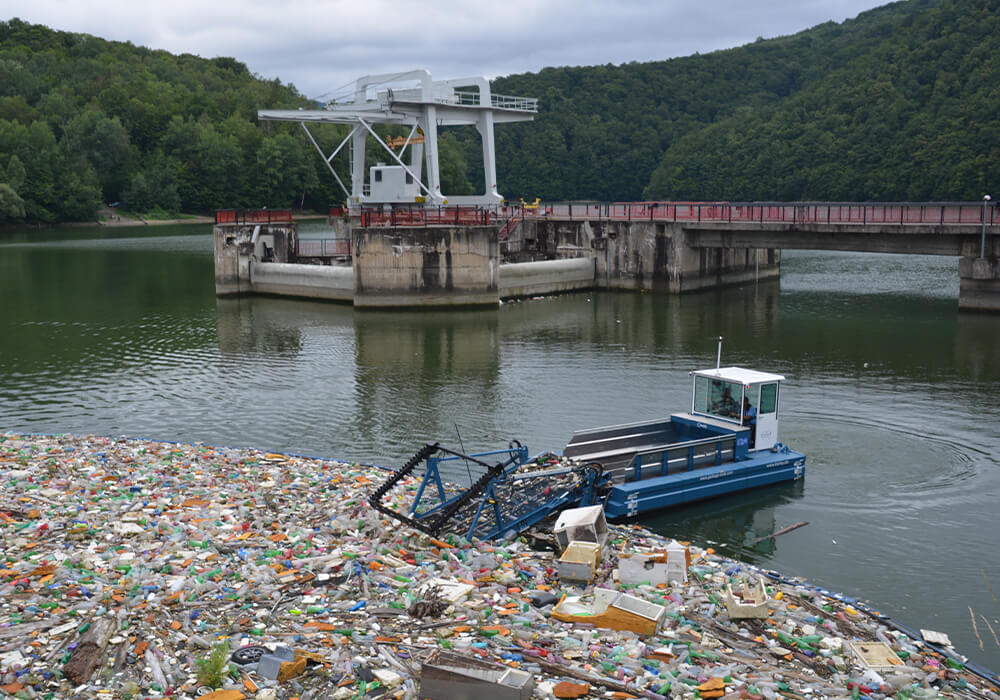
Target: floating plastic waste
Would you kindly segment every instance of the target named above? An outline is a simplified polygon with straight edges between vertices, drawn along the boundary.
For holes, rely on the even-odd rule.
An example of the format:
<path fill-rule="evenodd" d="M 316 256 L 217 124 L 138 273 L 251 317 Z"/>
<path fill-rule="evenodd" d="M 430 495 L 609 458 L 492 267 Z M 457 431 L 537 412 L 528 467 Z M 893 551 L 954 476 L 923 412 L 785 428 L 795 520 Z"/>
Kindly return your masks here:
<path fill-rule="evenodd" d="M 274 700 L 371 697 L 458 697 L 454 677 L 465 676 L 488 697 L 718 697 L 731 698 L 828 697 L 917 698 L 959 695 L 999 698 L 995 676 L 848 598 L 687 545 L 665 570 L 644 578 L 646 561 L 661 567 L 670 541 L 637 527 L 608 525 L 603 545 L 567 561 L 525 536 L 494 543 L 417 531 L 373 508 L 367 501 L 385 473 L 376 467 L 249 450 L 112 438 L 2 434 L 0 438 L 0 524 L 4 545 L 0 574 L 0 692 L 17 698 L 189 698 Z M 403 478 L 381 497 L 383 508 L 406 508 L 418 486 L 415 478 Z M 731 616 L 726 595 L 731 590 L 747 606 L 762 589 L 768 598 L 761 617 Z M 583 577 L 561 576 L 566 565 L 579 567 Z M 621 577 L 618 564 L 628 559 L 634 570 Z M 603 531 L 602 517 L 587 519 Z"/>

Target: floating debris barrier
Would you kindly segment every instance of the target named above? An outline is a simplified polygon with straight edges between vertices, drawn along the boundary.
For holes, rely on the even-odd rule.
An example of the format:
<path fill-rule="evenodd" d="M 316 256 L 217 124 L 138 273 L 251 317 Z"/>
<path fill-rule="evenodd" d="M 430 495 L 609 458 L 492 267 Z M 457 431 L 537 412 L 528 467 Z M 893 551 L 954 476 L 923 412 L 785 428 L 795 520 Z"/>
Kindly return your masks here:
<path fill-rule="evenodd" d="M 610 526 L 590 582 L 559 579 L 559 552 L 532 548 L 524 537 L 493 544 L 448 533 L 438 538 L 400 523 L 372 507 L 368 499 L 386 474 L 376 467 L 242 449 L 98 437 L 0 435 L 0 524 L 4 545 L 0 576 L 0 692 L 16 698 L 200 698 L 209 700 L 458 697 L 458 676 L 477 687 L 479 696 L 662 698 L 970 697 L 1000 699 L 996 676 L 854 601 L 693 546 L 677 560 L 686 566 L 686 577 L 651 570 L 651 581 L 632 569 L 623 584 L 616 574 L 621 555 L 660 553 L 675 544 L 638 527 Z M 761 618 L 731 618 L 725 594 L 763 580 L 768 608 Z M 382 495 L 382 506 L 406 508 L 419 482 L 405 476 Z M 586 601 L 597 601 L 605 619 L 586 619 Z M 559 607 L 576 611 L 565 621 L 552 614 Z"/>

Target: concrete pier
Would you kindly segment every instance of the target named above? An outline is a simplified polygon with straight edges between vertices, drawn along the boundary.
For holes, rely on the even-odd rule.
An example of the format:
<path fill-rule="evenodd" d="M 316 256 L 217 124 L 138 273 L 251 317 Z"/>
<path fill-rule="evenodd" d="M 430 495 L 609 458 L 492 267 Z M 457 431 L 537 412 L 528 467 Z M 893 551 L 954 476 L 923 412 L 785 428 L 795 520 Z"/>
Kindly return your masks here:
<path fill-rule="evenodd" d="M 355 228 L 352 232 L 354 305 L 358 307 L 451 306 L 496 306 L 499 301 L 498 267 L 499 261 L 497 228 L 493 226 L 437 226 L 433 227 Z"/>
<path fill-rule="evenodd" d="M 1000 312 L 1000 264 L 995 256 L 991 258 L 980 258 L 964 257 L 959 260 L 959 308 L 963 310 Z"/>
<path fill-rule="evenodd" d="M 720 248 L 692 246 L 692 233 L 680 223 L 656 222 L 536 220 L 522 222 L 507 244 L 515 252 L 512 256 L 530 260 L 547 258 L 588 257 L 594 260 L 594 288 L 642 291 L 658 290 L 679 293 L 774 278 L 780 276 L 780 250 L 775 248 L 758 248 L 742 245 Z M 501 287 L 506 268 L 501 266 Z"/>

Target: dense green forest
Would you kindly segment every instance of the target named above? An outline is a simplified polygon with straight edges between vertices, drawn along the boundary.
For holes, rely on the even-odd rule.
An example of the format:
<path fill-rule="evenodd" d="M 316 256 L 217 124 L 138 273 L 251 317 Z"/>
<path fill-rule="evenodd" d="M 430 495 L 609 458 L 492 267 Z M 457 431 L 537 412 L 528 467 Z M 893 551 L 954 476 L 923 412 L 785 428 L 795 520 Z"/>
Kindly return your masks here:
<path fill-rule="evenodd" d="M 327 200 L 309 144 L 285 130 L 256 125 L 256 109 L 264 107 L 291 107 L 306 104 L 293 88 L 252 76 L 246 66 L 231 58 L 202 59 L 191 55 L 178 56 L 81 34 L 59 32 L 13 19 L 0 25 L 0 221 L 52 222 L 93 220 L 103 203 L 121 202 L 133 211 L 204 212 L 227 206 L 299 203 L 303 192 L 315 192 Z"/>
<path fill-rule="evenodd" d="M 840 24 L 829 22 L 791 36 L 759 41 L 739 48 L 665 61 L 596 67 L 547 68 L 536 74 L 514 75 L 494 81 L 495 92 L 540 97 L 540 114 L 534 123 L 513 125 L 496 130 L 501 192 L 554 200 L 830 200 L 875 201 L 978 200 L 984 192 L 1000 190 L 1000 0 L 906 0 L 874 9 Z"/>
<path fill-rule="evenodd" d="M 496 93 L 539 97 L 539 113 L 533 122 L 498 126 L 496 130 L 499 190 L 509 198 L 617 201 L 645 199 L 814 200 L 975 200 L 1000 186 L 1000 0 L 907 0 L 871 10 L 843 23 L 826 23 L 790 36 L 758 41 L 742 47 L 665 61 L 589 67 L 546 68 L 537 73 L 506 76 L 492 83 Z M 207 213 L 217 208 L 266 206 L 322 209 L 345 198 L 300 129 L 292 124 L 256 121 L 257 109 L 313 106 L 292 86 L 253 75 L 236 59 L 175 55 L 82 34 L 66 33 L 14 19 L 0 23 L 0 223 L 94 220 L 103 204 L 118 202 L 130 212 Z M 472 128 L 443 129 L 440 152 L 443 192 L 459 195 L 483 188 L 478 138 Z M 347 132 L 329 124 L 312 130 L 328 153 Z"/>

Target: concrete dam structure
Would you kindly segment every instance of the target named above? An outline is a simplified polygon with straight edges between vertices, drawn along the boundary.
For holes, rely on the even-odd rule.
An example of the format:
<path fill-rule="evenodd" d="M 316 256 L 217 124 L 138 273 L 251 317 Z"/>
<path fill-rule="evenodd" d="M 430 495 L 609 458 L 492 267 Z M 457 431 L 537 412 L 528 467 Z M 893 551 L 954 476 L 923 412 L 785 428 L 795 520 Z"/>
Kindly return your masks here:
<path fill-rule="evenodd" d="M 345 302 L 360 308 L 495 306 L 504 299 L 595 289 L 687 291 L 777 277 L 781 271 L 779 249 L 695 249 L 685 244 L 686 234 L 681 225 L 650 222 L 524 221 L 514 237 L 499 241 L 499 225 L 438 224 L 422 226 L 339 226 L 343 233 L 326 252 L 310 250 L 310 241 L 300 240 L 294 221 L 239 221 L 217 223 L 214 230 L 216 295 L 264 294 Z"/>
<path fill-rule="evenodd" d="M 952 256 L 958 259 L 959 309 L 1000 313 L 1000 210 L 984 198 L 984 203 L 874 204 L 799 203 L 673 203 L 567 204 L 491 207 L 398 207 L 362 209 L 360 216 L 331 216 L 333 240 L 300 240 L 290 212 L 218 212 L 215 233 L 217 294 L 259 293 L 345 301 L 360 307 L 492 305 L 503 299 L 589 289 L 686 292 L 779 277 L 782 249 L 832 250 Z"/>

